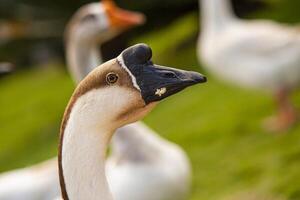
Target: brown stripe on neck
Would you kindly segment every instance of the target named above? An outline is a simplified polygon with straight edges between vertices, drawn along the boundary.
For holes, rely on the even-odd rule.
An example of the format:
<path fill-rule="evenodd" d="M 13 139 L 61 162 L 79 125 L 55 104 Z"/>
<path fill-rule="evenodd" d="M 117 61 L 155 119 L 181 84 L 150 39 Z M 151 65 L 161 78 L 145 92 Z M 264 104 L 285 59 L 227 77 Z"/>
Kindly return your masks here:
<path fill-rule="evenodd" d="M 62 155 L 63 143 L 64 133 L 72 110 L 78 98 L 80 97 L 89 91 L 93 89 L 95 89 L 106 86 L 105 77 L 105 73 L 100 73 L 99 69 L 97 69 L 93 71 L 95 72 L 89 74 L 78 86 L 74 92 L 66 108 L 61 125 L 60 132 L 59 144 L 58 149 L 58 161 L 59 177 L 62 196 L 64 200 L 69 200 L 69 198 L 66 190 L 66 186 L 63 173 L 62 160 Z M 104 64 L 104 65 L 108 66 L 112 67 L 110 66 L 116 65 L 116 60 L 112 60 Z M 102 68 L 104 67 L 106 66 L 102 66 Z"/>
<path fill-rule="evenodd" d="M 65 200 L 69 200 L 69 198 L 67 194 L 65 182 L 63 174 L 62 161 L 62 153 L 63 141 L 64 133 L 68 120 L 70 116 L 71 111 L 76 101 L 76 99 L 74 98 L 72 98 L 69 103 L 65 112 L 64 115 L 61 126 L 60 130 L 60 134 L 58 150 L 58 160 L 59 178 L 60 183 L 62 198 Z"/>
<path fill-rule="evenodd" d="M 133 91 L 137 91 L 132 84 L 131 78 L 127 72 L 119 65 L 116 59 L 113 59 L 101 65 L 101 67 L 98 67 L 89 74 L 86 77 L 83 81 L 81 81 L 75 90 L 66 108 L 61 125 L 60 132 L 58 155 L 58 159 L 59 177 L 61 189 L 62 196 L 64 200 L 70 200 L 67 193 L 65 181 L 63 172 L 62 161 L 62 155 L 63 143 L 64 133 L 73 108 L 78 98 L 79 98 L 91 90 L 96 89 L 103 87 L 109 87 L 106 81 L 106 75 L 111 72 L 115 72 L 119 75 L 118 86 L 122 87 L 133 88 Z"/>

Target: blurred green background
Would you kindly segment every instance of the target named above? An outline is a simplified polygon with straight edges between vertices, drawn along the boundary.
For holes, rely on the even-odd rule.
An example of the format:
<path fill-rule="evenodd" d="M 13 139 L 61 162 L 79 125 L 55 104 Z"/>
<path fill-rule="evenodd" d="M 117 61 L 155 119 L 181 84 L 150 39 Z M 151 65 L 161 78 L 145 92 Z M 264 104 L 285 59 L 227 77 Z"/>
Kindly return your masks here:
<path fill-rule="evenodd" d="M 153 49 L 155 62 L 180 68 L 195 70 L 207 74 L 209 81 L 206 85 L 202 85 L 191 88 L 161 103 L 144 121 L 152 128 L 168 139 L 181 145 L 189 155 L 193 166 L 193 188 L 190 200 L 245 200 L 249 199 L 262 200 L 300 200 L 300 125 L 285 133 L 271 134 L 262 130 L 261 120 L 274 113 L 275 106 L 270 96 L 256 91 L 244 90 L 219 81 L 202 70 L 196 58 L 196 43 L 199 30 L 198 9 L 198 2 L 194 0 L 118 0 L 118 4 L 122 7 L 142 11 L 148 15 L 148 24 L 124 34 L 103 46 L 104 57 L 108 59 L 116 55 L 126 46 L 139 42 L 148 43 Z M 26 24 L 27 30 L 11 39 L 0 39 L 0 61 L 8 61 L 16 64 L 16 72 L 0 78 L 0 172 L 12 169 L 31 165 L 56 155 L 57 151 L 57 139 L 62 113 L 75 86 L 64 66 L 62 36 L 64 24 L 76 9 L 88 1 L 71 1 L 54 0 L 50 1 L 24 0 L 0 0 L 0 23 Z M 300 0 L 242 0 L 234 0 L 234 7 L 239 16 L 245 18 L 265 18 L 293 24 L 300 22 Z M 300 102 L 300 92 L 294 94 L 294 102 Z"/>

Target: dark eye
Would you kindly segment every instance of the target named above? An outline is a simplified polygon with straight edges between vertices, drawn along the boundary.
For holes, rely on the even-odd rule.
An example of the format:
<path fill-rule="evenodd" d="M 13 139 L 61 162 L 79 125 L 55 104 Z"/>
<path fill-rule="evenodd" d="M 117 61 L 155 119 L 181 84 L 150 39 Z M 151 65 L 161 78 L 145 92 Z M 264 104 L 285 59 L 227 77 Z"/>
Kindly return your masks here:
<path fill-rule="evenodd" d="M 96 20 L 97 18 L 98 17 L 94 14 L 89 14 L 85 16 L 81 19 L 81 22 L 87 22 L 91 21 L 91 22 Z"/>
<path fill-rule="evenodd" d="M 119 77 L 118 76 L 116 73 L 110 72 L 112 73 L 108 73 L 106 76 L 106 82 L 111 85 L 117 82 Z"/>

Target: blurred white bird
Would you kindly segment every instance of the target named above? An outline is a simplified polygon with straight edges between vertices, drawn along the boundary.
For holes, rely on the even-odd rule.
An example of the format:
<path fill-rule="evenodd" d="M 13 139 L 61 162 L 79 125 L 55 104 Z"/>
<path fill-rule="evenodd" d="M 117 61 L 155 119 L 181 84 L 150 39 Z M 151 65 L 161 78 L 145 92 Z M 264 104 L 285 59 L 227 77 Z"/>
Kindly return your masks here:
<path fill-rule="evenodd" d="M 0 175 L 0 199 L 3 200 L 52 200 L 60 194 L 59 181 L 58 177 L 57 162 L 57 158 L 52 159 L 34 166 L 22 169 L 15 170 L 4 173 Z"/>
<path fill-rule="evenodd" d="M 14 68 L 14 65 L 10 63 L 6 62 L 1 62 L 0 65 L 0 76 L 3 75 L 8 74 L 12 72 Z"/>
<path fill-rule="evenodd" d="M 187 200 L 190 188 L 191 169 L 188 158 L 184 151 L 177 145 L 172 143 L 161 137 L 159 135 L 142 123 L 134 123 L 118 130 L 117 135 L 113 136 L 112 147 L 112 153 L 109 157 L 106 164 L 106 174 L 113 196 L 115 200 Z"/>
<path fill-rule="evenodd" d="M 267 124 L 268 128 L 276 131 L 280 130 L 284 130 L 294 125 L 298 118 L 297 112 L 289 99 L 290 92 L 300 85 L 300 27 L 291 27 L 266 20 L 240 20 L 234 14 L 229 0 L 199 0 L 201 5 L 202 19 L 202 31 L 198 45 L 198 50 L 199 59 L 204 62 L 206 68 L 220 78 L 240 86 L 264 90 L 274 94 L 278 104 L 279 110 L 278 115 L 269 119 Z"/>
<path fill-rule="evenodd" d="M 112 153 L 108 159 L 106 169 L 109 184 L 115 200 L 165 200 L 169 199 L 176 200 L 183 200 L 187 198 L 189 192 L 191 171 L 189 161 L 183 150 L 178 146 L 167 141 L 159 136 L 152 130 L 142 123 L 138 122 L 118 129 L 114 136 L 112 146 Z M 97 17 L 97 13 L 102 12 L 95 5 L 91 4 L 82 8 L 75 14 L 68 27 L 66 38 L 66 52 L 69 70 L 73 76 L 76 82 L 80 81 L 97 66 L 102 63 L 98 46 L 108 39 L 116 35 L 120 31 L 128 28 L 133 25 L 141 24 L 143 21 L 140 14 L 133 15 L 123 11 L 118 13 L 118 15 L 109 15 L 112 26 L 112 28 L 108 31 L 102 27 L 97 25 L 102 23 L 104 27 L 107 22 L 102 18 Z M 113 0 L 105 0 L 106 10 L 114 11 L 116 8 Z M 152 159 L 156 157 L 160 159 Z"/>
<path fill-rule="evenodd" d="M 191 170 L 189 161 L 183 150 L 178 146 L 167 141 L 159 136 L 143 124 L 139 122 L 124 127 L 118 130 L 113 139 L 112 147 L 112 151 L 107 161 L 106 168 L 107 177 L 115 200 L 165 200 L 169 199 L 176 200 L 183 200 L 187 198 L 190 186 L 190 178 Z M 126 11 L 117 8 L 111 0 L 104 0 L 102 4 L 98 3 L 91 3 L 81 8 L 73 17 L 68 26 L 66 34 L 66 52 L 68 65 L 70 72 L 74 79 L 78 82 L 97 66 L 102 63 L 99 50 L 99 45 L 132 26 L 142 23 L 143 17 L 139 14 Z M 34 171 L 37 167 L 10 172 L 1 176 L 0 177 L 0 200 L 19 200 L 21 195 L 21 200 L 47 200 L 59 195 L 59 190 L 57 164 L 53 161 L 42 165 L 38 167 L 39 179 Z M 6 185 L 8 181 L 11 183 L 10 187 L 15 189 L 8 189 Z M 22 184 L 25 182 L 31 183 L 35 181 L 35 184 Z M 21 180 L 17 182 L 17 177 Z"/>

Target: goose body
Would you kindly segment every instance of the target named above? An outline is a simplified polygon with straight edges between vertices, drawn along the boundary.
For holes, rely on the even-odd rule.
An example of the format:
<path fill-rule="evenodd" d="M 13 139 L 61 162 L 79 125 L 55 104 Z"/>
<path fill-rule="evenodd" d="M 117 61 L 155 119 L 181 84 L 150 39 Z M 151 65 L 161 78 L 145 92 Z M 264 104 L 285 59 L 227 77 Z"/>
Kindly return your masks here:
<path fill-rule="evenodd" d="M 239 86 L 255 89 L 265 90 L 276 95 L 279 99 L 281 109 L 281 120 L 292 120 L 286 118 L 292 115 L 290 107 L 286 104 L 287 99 L 285 95 L 289 91 L 294 89 L 300 85 L 300 28 L 283 25 L 267 20 L 242 20 L 237 18 L 233 12 L 229 0 L 199 0 L 202 8 L 202 32 L 199 38 L 198 53 L 199 57 L 207 69 L 220 78 Z M 284 121 L 291 124 L 291 121 Z"/>
<path fill-rule="evenodd" d="M 112 141 L 112 154 L 108 159 L 106 165 L 108 182 L 110 186 L 114 199 L 119 200 L 127 199 L 136 200 L 142 199 L 145 200 L 178 200 L 187 199 L 190 187 L 190 168 L 189 161 L 186 155 L 180 147 L 162 138 L 142 123 L 134 123 L 118 130 Z"/>
<path fill-rule="evenodd" d="M 181 200 L 186 199 L 189 193 L 191 172 L 189 160 L 184 152 L 180 147 L 161 138 L 153 131 L 140 122 L 135 123 L 118 129 L 116 134 L 113 139 L 112 147 L 112 151 L 105 166 L 109 183 L 114 199 L 119 200 L 169 200 L 167 199 Z M 109 19 L 105 15 L 107 9 L 112 9 L 111 4 L 113 2 L 108 1 L 108 8 L 103 7 L 100 3 L 95 3 L 89 4 L 81 8 L 74 16 L 68 25 L 66 37 L 66 51 L 68 66 L 74 80 L 78 83 L 96 66 L 102 62 L 100 53 L 98 49 L 99 45 L 130 26 L 140 23 L 142 19 L 138 14 L 135 19 L 122 18 L 127 20 L 120 26 L 109 27 Z M 28 199 L 51 199 L 53 195 L 47 196 L 48 189 L 56 184 L 55 192 L 59 190 L 58 186 L 57 165 L 51 163 L 45 166 L 45 169 L 52 169 L 52 175 L 47 184 L 42 184 L 41 188 L 33 186 L 28 190 L 25 188 L 21 193 L 23 197 L 28 195 Z M 34 193 L 42 193 L 46 198 L 33 198 Z M 34 170 L 31 175 L 26 178 L 34 182 Z M 13 183 L 15 178 L 14 173 L 8 173 Z M 19 177 L 25 177 L 25 173 L 19 173 Z M 51 176 L 45 172 L 42 177 Z M 20 170 L 20 172 L 25 172 L 25 170 Z M 132 177 L 129 179 L 125 177 Z"/>
<path fill-rule="evenodd" d="M 159 101 L 189 86 L 206 81 L 205 77 L 197 73 L 173 69 L 154 65 L 151 60 L 152 53 L 150 48 L 146 45 L 140 44 L 124 50 L 118 58 L 107 62 L 98 67 L 89 74 L 78 86 L 74 92 L 66 109 L 61 128 L 59 151 L 59 165 L 60 183 L 62 190 L 62 195 L 64 200 L 88 199 L 92 200 L 97 199 L 110 200 L 114 199 L 114 195 L 109 189 L 109 182 L 106 178 L 105 160 L 107 147 L 114 131 L 123 126 L 139 120 L 152 110 Z M 157 96 L 156 91 L 160 88 L 165 88 L 166 92 Z M 127 173 L 122 179 L 131 179 L 135 175 Z M 137 156 L 134 160 L 139 161 L 146 158 Z M 127 185 L 123 185 L 123 190 L 128 190 Z M 147 180 L 143 179 L 139 183 L 147 182 Z M 122 162 L 122 159 L 114 161 Z M 156 159 L 148 157 L 152 160 Z"/>
<path fill-rule="evenodd" d="M 52 200 L 60 194 L 59 181 L 57 175 L 58 172 L 57 167 L 57 158 L 52 159 L 34 166 L 22 169 L 14 170 L 0 175 L 0 199 L 3 200 Z"/>

